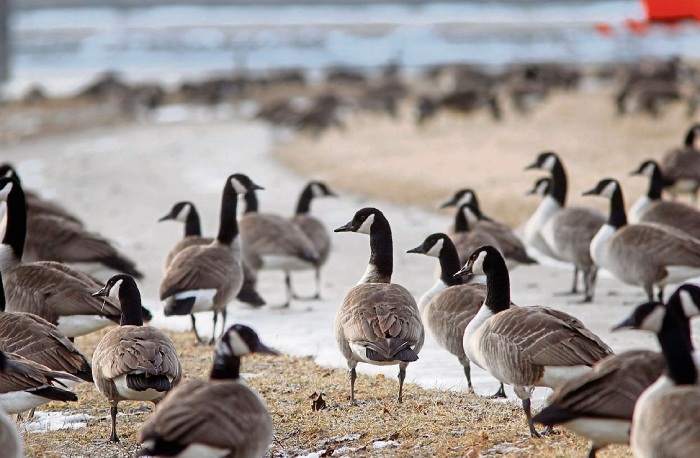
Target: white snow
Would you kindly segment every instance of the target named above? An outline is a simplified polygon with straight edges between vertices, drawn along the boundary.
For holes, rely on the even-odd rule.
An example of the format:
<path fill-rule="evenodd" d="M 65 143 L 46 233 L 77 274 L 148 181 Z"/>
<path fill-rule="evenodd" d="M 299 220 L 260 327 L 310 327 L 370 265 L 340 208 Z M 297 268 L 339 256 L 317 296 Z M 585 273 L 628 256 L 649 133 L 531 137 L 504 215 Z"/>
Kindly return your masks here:
<path fill-rule="evenodd" d="M 77 429 L 85 427 L 89 421 L 95 417 L 85 414 L 68 414 L 64 412 L 50 411 L 36 411 L 33 420 L 22 422 L 20 427 L 31 433 L 41 433 L 49 431 L 53 431 L 63 429 Z"/>

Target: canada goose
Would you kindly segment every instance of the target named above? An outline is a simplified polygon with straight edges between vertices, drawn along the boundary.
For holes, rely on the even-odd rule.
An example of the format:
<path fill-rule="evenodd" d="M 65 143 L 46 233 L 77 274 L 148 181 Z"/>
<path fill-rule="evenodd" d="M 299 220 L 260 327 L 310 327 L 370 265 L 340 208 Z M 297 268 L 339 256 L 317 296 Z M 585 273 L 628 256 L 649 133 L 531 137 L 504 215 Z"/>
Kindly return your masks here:
<path fill-rule="evenodd" d="M 662 189 L 664 184 L 664 178 L 657 163 L 652 160 L 647 160 L 631 173 L 635 175 L 643 175 L 649 177 L 649 187 L 647 193 L 641 196 L 629 210 L 629 221 L 633 223 L 646 222 L 666 224 L 680 229 L 694 237 L 700 239 L 700 211 L 688 205 L 679 202 L 665 201 L 661 200 Z"/>
<path fill-rule="evenodd" d="M 335 230 L 335 232 L 356 232 L 370 235 L 371 256 L 365 273 L 356 286 L 347 293 L 336 314 L 335 321 L 335 337 L 341 353 L 347 361 L 351 385 L 350 403 L 355 404 L 354 389 L 357 362 L 362 362 L 377 365 L 388 365 L 399 364 L 399 386 L 398 401 L 402 403 L 402 391 L 407 365 L 418 359 L 418 354 L 424 343 L 424 331 L 416 301 L 405 287 L 391 282 L 393 270 L 393 245 L 391 229 L 389 223 L 382 212 L 375 208 L 367 207 L 357 211 L 351 221 Z"/>
<path fill-rule="evenodd" d="M 498 222 L 482 213 L 478 200 L 474 191 L 470 189 L 461 189 L 449 200 L 441 204 L 441 208 L 452 206 L 460 207 L 466 204 L 472 212 L 465 212 L 465 216 L 469 218 L 468 225 L 475 230 L 488 234 L 496 240 L 498 247 L 503 254 L 510 269 L 514 268 L 521 264 L 532 264 L 538 262 L 528 255 L 522 241 L 513 231 L 508 225 Z M 464 262 L 474 249 L 480 245 L 475 246 L 464 255 Z M 487 244 L 494 244 L 488 241 L 484 241 L 481 245 Z M 447 234 L 451 236 L 455 232 Z"/>
<path fill-rule="evenodd" d="M 278 215 L 258 212 L 258 201 L 255 192 L 248 192 L 244 197 L 246 204 L 245 210 L 240 222 L 241 234 L 243 245 L 243 258 L 254 271 L 265 270 L 281 270 L 285 273 L 286 299 L 281 307 L 288 307 L 293 296 L 291 281 L 291 271 L 315 268 L 319 262 L 318 253 L 313 244 L 299 226 Z"/>
<path fill-rule="evenodd" d="M 607 355 L 612 354 L 612 350 L 575 318 L 563 312 L 543 307 L 510 307 L 510 285 L 508 271 L 504 260 L 499 251 L 490 245 L 478 249 L 471 255 L 466 265 L 454 275 L 485 274 L 487 279 L 487 290 L 486 299 L 476 315 L 466 327 L 463 340 L 465 353 L 469 359 L 501 382 L 511 384 L 521 401 L 532 437 L 539 437 L 532 420 L 530 409 L 530 398 L 535 386 L 555 388 L 590 371 L 592 365 Z"/>
<path fill-rule="evenodd" d="M 603 213 L 597 210 L 583 207 L 566 207 L 566 199 L 568 186 L 566 172 L 558 155 L 552 152 L 543 152 L 526 169 L 539 169 L 551 172 L 551 188 L 536 211 L 527 222 L 525 228 L 525 244 L 557 260 L 573 264 L 574 274 L 571 293 L 577 294 L 578 272 L 582 271 L 584 282 L 584 303 L 592 302 L 597 274 L 597 268 L 591 256 L 589 247 L 592 240 L 605 221 Z"/>
<path fill-rule="evenodd" d="M 240 378 L 240 360 L 242 356 L 253 353 L 279 354 L 261 343 L 258 336 L 251 328 L 237 323 L 223 334 L 216 348 L 210 379 L 191 381 L 176 388 L 159 405 L 154 414 L 145 421 L 140 432 L 139 441 L 142 445 L 136 456 L 193 456 L 249 458 L 264 456 L 273 438 L 273 424 L 264 400 Z"/>
<path fill-rule="evenodd" d="M 324 224 L 317 218 L 310 214 L 310 205 L 313 198 L 322 197 L 335 197 L 336 195 L 325 183 L 317 181 L 311 181 L 305 186 L 300 195 L 292 221 L 298 226 L 311 242 L 316 250 L 317 254 L 317 261 L 314 265 L 316 285 L 316 292 L 312 299 L 320 299 L 321 284 L 320 277 L 320 269 L 326 262 L 330 253 L 331 243 L 330 236 Z M 294 298 L 299 298 L 295 294 Z"/>
<path fill-rule="evenodd" d="M 613 179 L 603 179 L 592 189 L 582 195 L 598 195 L 610 199 L 610 211 L 608 220 L 598 232 L 591 242 L 590 248 L 591 256 L 598 266 L 605 268 L 622 281 L 628 284 L 642 286 L 651 301 L 654 296 L 654 285 L 658 286 L 658 298 L 662 301 L 664 284 L 677 282 L 700 275 L 700 241 L 680 230 L 666 225 L 647 223 L 628 225 L 625 210 L 622 191 L 618 182 Z"/>
<path fill-rule="evenodd" d="M 694 124 L 689 129 L 686 134 L 683 147 L 673 149 L 664 154 L 660 164 L 665 180 L 665 189 L 671 193 L 673 197 L 680 193 L 688 193 L 692 194 L 694 202 L 697 202 L 698 190 L 700 187 L 700 151 L 696 145 L 696 140 L 700 134 L 700 124 Z"/>
<path fill-rule="evenodd" d="M 1 411 L 0 412 L 0 450 L 3 450 L 3 455 L 9 458 L 24 458 L 24 444 L 21 436 L 15 423 L 8 415 Z M 0 357 L 0 373 L 5 373 L 7 359 L 3 357 Z"/>
<path fill-rule="evenodd" d="M 449 237 L 443 233 L 435 233 L 427 237 L 421 245 L 407 251 L 407 253 L 418 253 L 438 258 L 441 270 L 440 277 L 431 289 L 424 294 L 419 301 L 418 305 L 423 324 L 440 346 L 456 356 L 463 367 L 470 391 L 474 391 L 471 379 L 470 362 L 465 353 L 462 342 L 465 328 L 478 311 L 486 296 L 486 286 L 478 283 L 463 284 L 461 277 L 455 279 L 454 275 L 461 267 L 456 248 Z M 506 397 L 502 382 L 499 389 L 491 398 Z"/>
<path fill-rule="evenodd" d="M 74 376 L 63 372 L 53 371 L 42 365 L 13 354 L 0 352 L 0 364 L 5 368 L 4 372 L 0 372 L 0 409 L 9 414 L 17 414 L 37 407 L 52 401 L 74 402 L 78 400 L 77 396 L 72 392 L 59 387 L 58 385 L 65 387 L 68 382 L 80 382 L 81 380 Z"/>
<path fill-rule="evenodd" d="M 209 244 L 214 240 L 213 237 L 203 237 L 201 234 L 201 227 L 199 215 L 193 203 L 188 201 L 183 201 L 175 203 L 169 213 L 160 218 L 159 222 L 170 220 L 179 221 L 185 223 L 185 232 L 183 237 L 169 252 L 166 257 L 164 264 L 164 273 L 166 272 L 175 255 L 187 247 L 194 245 L 205 245 Z M 252 306 L 260 306 L 265 305 L 265 302 L 255 289 L 255 279 L 253 273 L 246 263 L 242 263 L 244 279 L 241 289 L 237 296 L 237 299 Z"/>
<path fill-rule="evenodd" d="M 103 288 L 92 294 L 96 297 L 111 297 L 119 300 L 121 307 L 121 319 L 120 326 L 109 331 L 101 339 L 94 351 L 92 371 L 96 387 L 109 400 L 112 425 L 110 441 L 115 442 L 119 441 L 116 431 L 116 418 L 119 401 L 126 400 L 151 401 L 156 403 L 181 380 L 182 370 L 174 344 L 168 336 L 158 329 L 150 326 L 144 326 L 141 314 L 141 295 L 132 276 L 119 274 L 110 278 Z"/>
<path fill-rule="evenodd" d="M 6 312 L 4 289 L 0 277 L 0 351 L 12 353 L 43 365 L 54 371 L 64 371 L 77 377 L 82 381 L 93 382 L 90 361 L 62 334 L 58 328 L 39 316 L 32 313 L 16 312 Z M 75 383 L 65 382 L 66 386 L 72 387 Z"/>
<path fill-rule="evenodd" d="M 615 330 L 632 328 L 652 331 L 656 333 L 665 359 L 666 369 L 663 375 L 640 395 L 635 405 L 630 436 L 630 444 L 634 455 L 640 457 L 679 457 L 694 456 L 700 446 L 700 390 L 696 365 L 687 338 L 684 334 L 678 314 L 661 303 L 650 302 L 638 306 L 631 316 L 613 328 Z"/>
<path fill-rule="evenodd" d="M 33 313 L 56 325 L 63 334 L 70 338 L 87 334 L 118 322 L 121 314 L 118 302 L 111 300 L 102 301 L 91 297 L 91 292 L 100 287 L 100 283 L 88 275 L 60 263 L 49 261 L 23 263 L 22 259 L 26 232 L 26 207 L 22 188 L 14 178 L 0 178 L 0 200 L 7 202 L 7 225 L 0 249 L 0 270 L 4 286 L 8 311 Z M 144 319 L 150 320 L 151 314 L 143 308 Z"/>
<path fill-rule="evenodd" d="M 487 231 L 472 227 L 469 223 L 477 220 L 468 203 L 458 207 L 455 217 L 454 228 L 454 233 L 452 236 L 452 240 L 458 252 L 460 266 L 465 264 L 473 251 L 477 248 L 484 245 L 490 245 L 494 246 L 500 251 L 502 250 L 497 239 Z"/>
<path fill-rule="evenodd" d="M 241 174 L 233 174 L 227 178 L 222 194 L 219 229 L 216 239 L 208 245 L 195 245 L 182 250 L 173 259 L 160 285 L 160 300 L 165 301 L 164 312 L 165 316 L 178 315 L 190 315 L 194 332 L 198 342 L 203 343 L 196 329 L 195 313 L 205 311 L 213 311 L 213 328 L 210 343 L 214 343 L 216 336 L 216 327 L 219 311 L 223 317 L 222 329 L 224 328 L 227 314 L 226 307 L 228 303 L 240 290 L 243 280 L 239 231 L 236 212 L 238 195 L 257 189 L 263 189 L 251 181 L 248 176 Z"/>

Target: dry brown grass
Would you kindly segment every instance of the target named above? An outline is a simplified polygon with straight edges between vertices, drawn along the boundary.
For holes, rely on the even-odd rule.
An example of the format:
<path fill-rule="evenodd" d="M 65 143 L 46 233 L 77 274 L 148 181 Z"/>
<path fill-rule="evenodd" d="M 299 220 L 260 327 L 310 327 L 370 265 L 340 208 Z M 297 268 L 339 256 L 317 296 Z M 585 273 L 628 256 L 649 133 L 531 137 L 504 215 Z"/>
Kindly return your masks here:
<path fill-rule="evenodd" d="M 396 403 L 398 381 L 393 377 L 359 375 L 356 386 L 359 405 L 349 406 L 349 381 L 345 370 L 320 368 L 309 358 L 251 356 L 243 362 L 243 373 L 252 374 L 248 381 L 267 401 L 275 426 L 275 438 L 269 456 L 281 457 L 294 456 L 323 451 L 329 456 L 354 456 L 429 457 L 496 455 L 552 457 L 567 456 L 585 456 L 588 445 L 584 440 L 562 431 L 545 439 L 533 440 L 529 436 L 522 411 L 517 403 L 492 401 L 467 393 L 423 389 L 410 383 L 405 386 L 403 404 Z M 94 416 L 84 429 L 23 433 L 29 457 L 75 457 L 100 456 L 129 457 L 135 452 L 139 428 L 152 410 L 151 403 L 121 402 L 118 420 L 119 445 L 108 442 L 110 424 L 107 400 L 89 383 L 77 387 L 80 402 L 68 405 L 53 403 L 44 408 Z M 194 346 L 192 333 L 168 333 L 176 344 L 188 379 L 207 377 L 210 368 L 212 347 Z M 312 411 L 310 394 L 323 392 L 327 407 L 319 411 Z M 77 339 L 79 347 L 90 355 L 100 335 Z M 630 456 L 626 447 L 611 447 L 600 456 Z M 376 449 L 378 441 L 393 441 L 393 445 Z"/>

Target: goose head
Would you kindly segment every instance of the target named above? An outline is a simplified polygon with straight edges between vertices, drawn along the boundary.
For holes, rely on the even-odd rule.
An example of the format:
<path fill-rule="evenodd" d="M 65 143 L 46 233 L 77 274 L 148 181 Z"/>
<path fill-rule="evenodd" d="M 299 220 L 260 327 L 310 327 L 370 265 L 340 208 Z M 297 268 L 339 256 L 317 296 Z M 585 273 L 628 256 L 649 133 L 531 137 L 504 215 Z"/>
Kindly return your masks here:
<path fill-rule="evenodd" d="M 640 164 L 637 168 L 630 172 L 630 176 L 639 175 L 645 176 L 649 178 L 653 177 L 655 173 L 660 172 L 660 168 L 657 162 L 653 160 L 646 160 Z"/>
<path fill-rule="evenodd" d="M 7 201 L 9 195 L 12 190 L 16 187 L 21 187 L 17 179 L 13 177 L 2 177 L 0 180 L 0 201 Z"/>
<path fill-rule="evenodd" d="M 700 286 L 690 283 L 684 283 L 678 287 L 674 293 L 668 298 L 668 307 L 673 308 L 684 315 L 689 319 L 694 317 L 700 315 Z"/>
<path fill-rule="evenodd" d="M 240 357 L 254 353 L 259 353 L 273 355 L 279 355 L 278 352 L 268 347 L 261 342 L 257 333 L 251 328 L 242 324 L 234 324 L 222 335 L 216 349 L 217 356 L 227 357 L 228 356 Z"/>
<path fill-rule="evenodd" d="M 439 208 L 445 208 L 453 206 L 459 206 L 463 204 L 467 204 L 472 202 L 476 200 L 476 194 L 472 189 L 466 188 L 459 190 L 454 194 L 452 198 L 440 204 Z"/>
<path fill-rule="evenodd" d="M 344 225 L 335 229 L 334 232 L 354 232 L 366 234 L 370 234 L 373 225 L 385 219 L 383 213 L 377 209 L 372 207 L 366 207 L 357 211 L 351 221 Z"/>
<path fill-rule="evenodd" d="M 543 197 L 549 194 L 552 185 L 552 181 L 549 177 L 544 177 L 537 180 L 532 188 L 526 192 L 526 195 L 535 195 Z"/>
<path fill-rule="evenodd" d="M 8 163 L 2 163 L 4 164 L 0 164 L 0 177 L 2 177 L 15 178 L 19 183 L 19 177 L 16 171 L 12 165 Z"/>
<path fill-rule="evenodd" d="M 553 172 L 557 164 L 559 164 L 560 160 L 557 154 L 550 151 L 540 153 L 536 160 L 532 163 L 525 167 L 525 170 L 539 169 L 544 171 Z"/>
<path fill-rule="evenodd" d="M 259 190 L 263 190 L 264 188 L 254 183 L 248 176 L 243 174 L 237 173 L 237 174 L 230 175 L 228 179 L 236 194 L 245 194 L 252 191 Z"/>
<path fill-rule="evenodd" d="M 126 274 L 117 274 L 112 276 L 100 290 L 92 294 L 93 297 L 109 297 L 115 299 L 120 299 L 120 291 L 123 283 L 128 283 L 131 287 L 131 285 L 136 286 L 134 279 L 130 276 Z"/>
<path fill-rule="evenodd" d="M 607 178 L 599 181 L 597 185 L 593 188 L 589 190 L 582 193 L 583 196 L 595 195 L 605 197 L 611 200 L 613 196 L 617 191 L 621 191 L 620 186 L 618 181 L 614 179 Z"/>
<path fill-rule="evenodd" d="M 505 262 L 500 252 L 494 247 L 490 245 L 486 245 L 476 249 L 470 256 L 465 266 L 453 275 L 456 277 L 468 275 L 488 275 L 488 273 L 505 266 Z"/>
<path fill-rule="evenodd" d="M 170 212 L 165 215 L 158 220 L 160 222 L 168 220 L 172 220 L 182 222 L 186 222 L 188 218 L 194 207 L 192 203 L 187 201 L 182 201 L 177 203 L 171 208 Z"/>
<path fill-rule="evenodd" d="M 663 303 L 657 302 L 648 302 L 637 306 L 633 312 L 626 318 L 611 329 L 615 331 L 627 329 L 647 330 L 658 334 L 662 328 L 667 309 Z"/>
<path fill-rule="evenodd" d="M 311 193 L 314 198 L 323 197 L 337 197 L 337 194 L 332 191 L 324 182 L 320 181 L 312 181 L 307 184 L 307 188 L 310 189 Z"/>
<path fill-rule="evenodd" d="M 430 235 L 418 246 L 407 251 L 407 253 L 417 253 L 422 254 L 433 257 L 439 258 L 441 252 L 445 243 L 445 240 L 449 238 L 446 234 L 442 233 L 436 233 Z"/>

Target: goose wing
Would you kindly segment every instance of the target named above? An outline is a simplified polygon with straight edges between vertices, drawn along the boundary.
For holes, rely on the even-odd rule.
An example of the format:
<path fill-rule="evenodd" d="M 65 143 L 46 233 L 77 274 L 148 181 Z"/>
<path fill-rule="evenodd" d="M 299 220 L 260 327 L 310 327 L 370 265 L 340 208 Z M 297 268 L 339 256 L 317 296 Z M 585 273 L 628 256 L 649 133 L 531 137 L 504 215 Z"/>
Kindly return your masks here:
<path fill-rule="evenodd" d="M 668 152 L 662 159 L 660 166 L 663 172 L 664 178 L 672 182 L 681 179 L 687 178 L 696 179 L 700 178 L 700 151 L 693 148 L 678 148 Z"/>
<path fill-rule="evenodd" d="M 54 384 L 63 385 L 62 381 L 68 381 L 81 382 L 82 380 L 69 374 L 62 372 L 53 371 L 42 365 L 13 354 L 8 354 L 5 355 L 15 368 L 11 371 L 7 371 L 0 373 L 0 393 L 7 393 L 17 391 L 31 390 L 47 386 L 54 386 Z"/>
<path fill-rule="evenodd" d="M 566 254 L 574 259 L 586 258 L 590 259 L 589 246 L 593 238 L 605 222 L 605 215 L 601 212 L 593 209 L 578 207 L 567 207 L 555 213 L 543 227 L 542 232 L 551 231 L 552 237 L 545 237 L 545 241 L 558 253 Z"/>
<path fill-rule="evenodd" d="M 250 214 L 243 217 L 240 222 L 241 233 L 243 240 L 243 251 L 258 256 L 268 254 L 276 254 L 294 256 L 310 260 L 318 257 L 317 251 L 311 242 L 298 226 L 279 216 L 267 214 Z"/>
<path fill-rule="evenodd" d="M 186 236 L 175 244 L 171 249 L 167 255 L 164 264 L 164 272 L 166 272 L 169 266 L 176 255 L 181 251 L 191 246 L 206 245 L 211 244 L 215 240 L 211 237 L 203 237 L 195 235 Z"/>
<path fill-rule="evenodd" d="M 331 245 L 331 238 L 324 224 L 317 218 L 307 214 L 301 214 L 292 217 L 292 221 L 296 224 L 313 244 L 318 254 L 320 263 L 323 263 L 328 257 Z"/>
<path fill-rule="evenodd" d="M 528 256 L 524 245 L 521 239 L 517 237 L 510 227 L 502 223 L 486 220 L 480 220 L 475 226 L 474 230 L 482 230 L 491 235 L 498 241 L 498 245 L 503 253 L 504 257 L 523 263 L 531 263 L 535 261 Z"/>
<path fill-rule="evenodd" d="M 640 215 L 640 221 L 648 223 L 654 223 L 670 225 L 683 231 L 696 238 L 700 238 L 700 213 L 694 208 L 680 202 L 664 201 L 660 201 L 649 206 L 649 208 Z"/>
<path fill-rule="evenodd" d="M 179 387 L 170 392 L 159 405 L 156 411 L 144 424 L 140 433 L 140 442 L 152 441 L 169 443 L 181 446 L 198 443 L 228 450 L 239 450 L 254 437 L 267 437 L 266 447 L 272 436 L 272 424 L 270 414 L 258 395 L 243 382 L 224 381 L 196 380 Z"/>
<path fill-rule="evenodd" d="M 656 223 L 641 223 L 623 227 L 614 234 L 608 243 L 610 253 L 620 259 L 624 259 L 629 256 L 631 252 L 643 262 L 648 262 L 652 259 L 656 264 L 679 266 L 700 266 L 700 240 L 696 239 L 679 229 Z"/>
<path fill-rule="evenodd" d="M 482 284 L 455 285 L 446 289 L 432 299 L 423 312 L 424 324 L 429 329 L 438 343 L 453 354 L 458 355 L 464 355 L 463 338 L 466 327 L 478 311 L 486 296 L 486 286 Z"/>
<path fill-rule="evenodd" d="M 44 214 L 57 216 L 82 226 L 83 222 L 76 216 L 59 204 L 53 201 L 43 199 L 31 191 L 25 190 L 25 196 L 28 216 Z"/>
<path fill-rule="evenodd" d="M 160 286 L 160 299 L 163 300 L 180 292 L 197 289 L 217 289 L 224 285 L 231 283 L 233 277 L 241 270 L 240 263 L 234 255 L 233 250 L 227 246 L 214 244 L 191 246 L 178 253 L 172 261 Z"/>
<path fill-rule="evenodd" d="M 478 248 L 485 245 L 491 245 L 497 248 L 502 253 L 499 241 L 492 235 L 484 231 L 478 230 L 471 230 L 467 232 L 460 232 L 456 233 L 451 237 L 459 255 L 460 263 L 461 265 L 465 265 L 470 255 Z"/>

